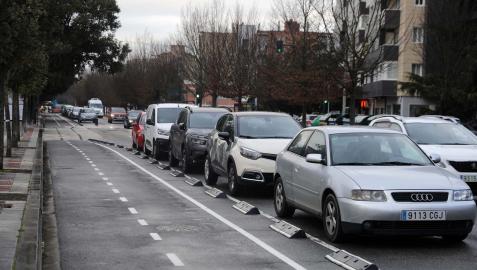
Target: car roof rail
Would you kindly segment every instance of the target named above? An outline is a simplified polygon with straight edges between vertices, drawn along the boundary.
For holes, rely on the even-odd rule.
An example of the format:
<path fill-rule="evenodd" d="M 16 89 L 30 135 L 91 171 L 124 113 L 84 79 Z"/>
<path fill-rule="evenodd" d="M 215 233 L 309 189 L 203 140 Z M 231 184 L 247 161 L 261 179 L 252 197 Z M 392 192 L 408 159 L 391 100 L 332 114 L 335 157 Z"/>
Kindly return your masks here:
<path fill-rule="evenodd" d="M 403 121 L 403 117 L 398 115 L 388 115 L 382 114 L 384 115 L 377 115 L 373 117 L 377 117 L 373 119 L 373 121 L 376 120 L 383 118 L 384 118 L 388 117 L 393 118 L 399 121 Z"/>

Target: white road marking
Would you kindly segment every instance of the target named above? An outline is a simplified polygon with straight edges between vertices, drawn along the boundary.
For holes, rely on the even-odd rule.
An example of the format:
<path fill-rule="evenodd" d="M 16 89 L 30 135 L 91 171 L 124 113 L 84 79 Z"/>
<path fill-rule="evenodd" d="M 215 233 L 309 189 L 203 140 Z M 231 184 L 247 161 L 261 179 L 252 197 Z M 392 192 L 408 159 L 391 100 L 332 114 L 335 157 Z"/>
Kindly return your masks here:
<path fill-rule="evenodd" d="M 182 262 L 176 254 L 172 253 L 167 253 L 166 255 L 169 259 L 174 265 L 175 266 L 184 266 L 183 262 Z"/>
<path fill-rule="evenodd" d="M 128 209 L 131 213 L 132 214 L 138 214 L 138 211 L 134 208 L 128 208 Z"/>
<path fill-rule="evenodd" d="M 114 188 L 113 190 L 112 188 L 113 193 L 119 194 L 121 192 L 119 190 Z"/>
<path fill-rule="evenodd" d="M 94 168 L 95 171 L 100 171 L 100 169 L 98 168 Z"/>
<path fill-rule="evenodd" d="M 107 182 L 108 187 L 109 186 L 113 186 L 113 184 L 109 182 Z"/>
<path fill-rule="evenodd" d="M 144 226 L 148 226 L 148 224 L 146 220 L 142 219 L 139 219 L 137 220 L 140 225 Z"/>
<path fill-rule="evenodd" d="M 109 150 L 115 153 L 119 156 L 161 183 L 162 184 L 187 200 L 194 204 L 201 209 L 236 231 L 279 259 L 293 268 L 301 270 L 305 270 L 306 268 L 296 262 L 263 241 L 240 227 L 206 206 L 173 186 L 169 183 L 163 179 L 157 176 L 120 153 L 106 146 L 95 143 L 99 146 Z"/>
<path fill-rule="evenodd" d="M 101 172 L 98 172 L 99 177 L 100 176 L 103 176 L 105 174 Z"/>
<path fill-rule="evenodd" d="M 89 160 L 87 161 L 92 164 L 94 162 L 92 161 L 88 158 L 85 160 Z"/>
<path fill-rule="evenodd" d="M 110 179 L 106 177 L 103 177 L 102 180 L 107 181 Z"/>
<path fill-rule="evenodd" d="M 119 197 L 120 201 L 124 202 L 128 202 L 128 199 L 125 197 L 120 197 L 120 199 Z"/>
<path fill-rule="evenodd" d="M 150 235 L 153 239 L 153 240 L 157 241 L 162 240 L 162 239 L 159 234 L 155 233 L 150 233 Z"/>
<path fill-rule="evenodd" d="M 93 167 L 95 167 L 97 166 L 93 163 L 91 163 L 92 168 Z"/>

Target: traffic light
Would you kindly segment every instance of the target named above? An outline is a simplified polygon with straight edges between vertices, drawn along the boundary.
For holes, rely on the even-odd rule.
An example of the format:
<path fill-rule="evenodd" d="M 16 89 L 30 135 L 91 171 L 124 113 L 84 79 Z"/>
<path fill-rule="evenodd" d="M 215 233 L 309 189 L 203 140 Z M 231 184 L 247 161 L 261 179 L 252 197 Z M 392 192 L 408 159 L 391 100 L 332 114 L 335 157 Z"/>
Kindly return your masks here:
<path fill-rule="evenodd" d="M 277 40 L 276 43 L 276 49 L 277 53 L 283 53 L 284 51 L 284 44 L 283 40 Z"/>
<path fill-rule="evenodd" d="M 196 94 L 196 105 L 201 105 L 199 104 L 200 102 L 200 94 Z"/>

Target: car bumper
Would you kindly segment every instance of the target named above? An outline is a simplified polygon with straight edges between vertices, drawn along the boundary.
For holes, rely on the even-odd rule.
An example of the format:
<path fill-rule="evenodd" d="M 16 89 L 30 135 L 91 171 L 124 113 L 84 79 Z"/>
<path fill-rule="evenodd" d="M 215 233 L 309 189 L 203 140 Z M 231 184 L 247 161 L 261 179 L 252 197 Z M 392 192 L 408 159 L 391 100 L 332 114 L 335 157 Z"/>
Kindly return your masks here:
<path fill-rule="evenodd" d="M 273 186 L 274 183 L 273 176 L 275 172 L 275 161 L 269 159 L 261 158 L 257 160 L 253 160 L 240 156 L 235 162 L 237 169 L 237 175 L 239 175 L 239 184 L 244 185 L 258 185 Z"/>
<path fill-rule="evenodd" d="M 472 229 L 476 215 L 476 204 L 472 201 L 465 201 L 459 202 L 453 201 L 429 203 L 398 203 L 393 201 L 381 202 L 370 202 L 356 201 L 345 198 L 339 198 L 339 203 L 343 225 L 343 229 L 345 233 L 362 233 L 392 235 L 439 235 L 469 233 Z M 442 210 L 446 211 L 446 221 L 401 221 L 401 212 L 404 210 Z"/>

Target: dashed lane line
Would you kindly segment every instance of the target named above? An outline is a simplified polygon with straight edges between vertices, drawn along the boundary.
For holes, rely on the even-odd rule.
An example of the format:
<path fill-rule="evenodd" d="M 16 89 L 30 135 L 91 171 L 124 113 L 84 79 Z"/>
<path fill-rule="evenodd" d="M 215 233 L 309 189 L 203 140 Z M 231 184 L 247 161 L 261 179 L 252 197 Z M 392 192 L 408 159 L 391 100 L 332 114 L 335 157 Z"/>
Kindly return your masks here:
<path fill-rule="evenodd" d="M 109 186 L 113 186 L 114 185 L 110 182 L 105 183 Z"/>
<path fill-rule="evenodd" d="M 158 233 L 150 233 L 150 237 L 151 236 L 153 240 L 157 241 L 162 240 L 162 239 Z"/>
<path fill-rule="evenodd" d="M 103 176 L 105 174 L 101 172 L 98 172 L 99 177 L 100 176 Z"/>
<path fill-rule="evenodd" d="M 148 226 L 148 224 L 146 220 L 142 219 L 139 219 L 137 220 L 140 225 L 143 226 Z"/>
<path fill-rule="evenodd" d="M 128 199 L 125 197 L 120 197 L 120 199 L 119 197 L 120 201 L 124 202 L 128 202 Z"/>
<path fill-rule="evenodd" d="M 138 214 L 138 211 L 134 208 L 128 208 L 128 209 L 130 213 L 136 215 L 134 214 Z"/>
<path fill-rule="evenodd" d="M 117 189 L 114 188 L 112 189 L 113 193 L 118 194 L 121 192 Z"/>
<path fill-rule="evenodd" d="M 167 253 L 166 255 L 173 264 L 175 266 L 184 266 L 184 264 L 176 254 L 172 253 Z"/>
<path fill-rule="evenodd" d="M 138 164 L 122 154 L 112 148 L 96 143 L 95 144 L 111 151 L 130 163 L 145 173 L 158 181 L 162 184 L 198 207 L 229 227 L 236 231 L 280 260 L 295 269 L 303 270 L 307 269 L 284 254 L 274 248 L 255 236 L 234 223 L 219 214 L 175 187 L 163 179 L 157 176 Z"/>
<path fill-rule="evenodd" d="M 102 177 L 103 182 L 104 181 L 108 181 L 110 179 L 106 177 Z"/>

